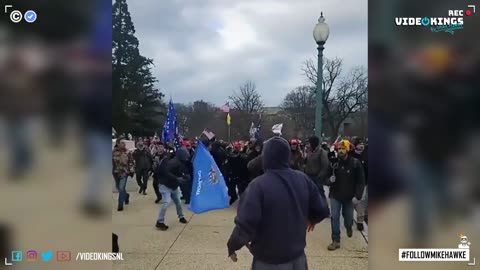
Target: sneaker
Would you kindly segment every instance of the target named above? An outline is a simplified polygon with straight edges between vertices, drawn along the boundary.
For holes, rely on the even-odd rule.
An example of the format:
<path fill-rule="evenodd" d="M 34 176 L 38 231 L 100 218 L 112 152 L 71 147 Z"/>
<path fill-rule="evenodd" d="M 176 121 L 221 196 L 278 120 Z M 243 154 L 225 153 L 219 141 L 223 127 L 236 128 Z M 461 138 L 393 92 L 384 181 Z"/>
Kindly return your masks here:
<path fill-rule="evenodd" d="M 142 186 L 141 188 L 140 186 L 139 193 L 140 194 L 142 194 L 143 190 Z"/>
<path fill-rule="evenodd" d="M 347 234 L 347 235 L 350 239 L 352 237 L 353 233 L 352 227 L 348 227 L 346 228 Z"/>
<path fill-rule="evenodd" d="M 117 211 L 123 211 L 124 208 L 123 207 L 119 207 L 118 206 Z"/>
<path fill-rule="evenodd" d="M 157 222 L 155 226 L 157 228 L 163 231 L 166 231 L 169 227 L 163 223 L 161 223 Z"/>
<path fill-rule="evenodd" d="M 363 223 L 357 223 L 357 228 L 359 231 L 363 231 L 364 230 L 364 226 Z"/>
<path fill-rule="evenodd" d="M 157 198 L 155 201 L 155 204 L 157 204 L 162 200 Z"/>
<path fill-rule="evenodd" d="M 130 196 L 128 193 L 127 196 L 125 200 L 125 204 L 128 205 L 129 204 L 129 200 Z"/>
<path fill-rule="evenodd" d="M 147 195 L 146 191 L 144 189 L 143 191 L 143 195 Z"/>
<path fill-rule="evenodd" d="M 333 251 L 340 248 L 340 242 L 334 241 L 326 248 L 330 251 Z"/>
<path fill-rule="evenodd" d="M 184 224 L 188 223 L 186 219 L 183 217 L 179 219 L 179 222 Z"/>

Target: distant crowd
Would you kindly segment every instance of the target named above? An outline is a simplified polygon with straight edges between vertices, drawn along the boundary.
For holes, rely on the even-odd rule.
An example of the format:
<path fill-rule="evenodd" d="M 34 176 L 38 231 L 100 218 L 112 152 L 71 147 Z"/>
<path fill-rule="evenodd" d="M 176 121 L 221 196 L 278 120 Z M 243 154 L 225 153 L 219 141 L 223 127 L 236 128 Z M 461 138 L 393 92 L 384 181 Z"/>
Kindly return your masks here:
<path fill-rule="evenodd" d="M 286 199 L 290 201 L 289 207 L 298 207 L 298 200 L 305 200 L 304 196 L 319 197 L 308 203 L 314 204 L 309 211 L 318 211 L 307 218 L 309 228 L 313 229 L 313 225 L 330 216 L 332 231 L 332 243 L 328 246 L 328 250 L 340 249 L 340 215 L 342 215 L 347 236 L 352 238 L 354 222 L 359 231 L 364 231 L 364 222 L 368 224 L 368 213 L 367 209 L 368 193 L 367 185 L 368 173 L 368 139 L 354 138 L 338 140 L 333 143 L 321 142 L 318 137 L 312 136 L 305 142 L 295 138 L 288 140 L 276 135 L 265 142 L 255 139 L 230 143 L 220 140 L 191 141 L 184 138 L 180 144 L 169 143 L 164 145 L 157 137 L 136 139 L 136 149 L 128 150 L 125 145 L 125 137 L 116 139 L 113 151 L 113 174 L 119 194 L 118 201 L 118 211 L 124 211 L 124 205 L 130 204 L 130 197 L 125 188 L 128 177 L 135 177 L 139 188 L 139 194 L 147 195 L 147 186 L 149 178 L 153 175 L 153 189 L 156 195 L 155 203 L 160 203 L 160 210 L 155 227 L 163 231 L 169 228 L 165 223 L 165 215 L 170 202 L 175 202 L 179 223 L 188 223 L 183 214 L 182 199 L 186 205 L 190 203 L 194 171 L 193 160 L 198 143 L 203 143 L 210 153 L 223 176 L 227 186 L 231 204 L 240 199 L 239 212 L 236 221 L 251 215 L 251 207 L 264 207 L 263 205 L 247 206 L 257 199 L 250 198 L 252 193 L 266 191 L 253 191 L 255 180 L 265 178 L 276 178 L 266 190 L 275 191 L 276 200 Z M 235 247 L 238 243 L 238 231 L 234 231 L 229 242 L 229 255 L 234 256 Z M 302 194 L 285 193 L 285 189 L 299 189 Z M 307 186 L 300 188 L 303 176 L 307 181 Z M 274 186 L 285 181 L 277 192 Z M 329 200 L 326 196 L 325 186 L 329 187 Z M 354 221 L 354 208 L 358 214 Z M 307 188 L 311 183 L 315 188 Z M 241 209 L 246 212 L 240 216 Z M 264 149 L 270 144 L 270 150 Z"/>

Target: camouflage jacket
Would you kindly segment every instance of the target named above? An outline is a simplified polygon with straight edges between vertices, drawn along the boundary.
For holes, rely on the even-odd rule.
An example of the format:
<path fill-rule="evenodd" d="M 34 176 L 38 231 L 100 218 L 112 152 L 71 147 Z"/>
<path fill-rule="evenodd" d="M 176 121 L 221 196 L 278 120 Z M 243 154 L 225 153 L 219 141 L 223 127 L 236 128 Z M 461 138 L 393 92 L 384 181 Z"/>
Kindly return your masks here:
<path fill-rule="evenodd" d="M 127 152 L 127 149 L 123 150 L 115 148 L 112 153 L 113 174 L 117 176 L 124 176 L 130 174 L 131 171 L 133 171 L 134 165 L 133 157 L 132 157 L 131 153 Z"/>

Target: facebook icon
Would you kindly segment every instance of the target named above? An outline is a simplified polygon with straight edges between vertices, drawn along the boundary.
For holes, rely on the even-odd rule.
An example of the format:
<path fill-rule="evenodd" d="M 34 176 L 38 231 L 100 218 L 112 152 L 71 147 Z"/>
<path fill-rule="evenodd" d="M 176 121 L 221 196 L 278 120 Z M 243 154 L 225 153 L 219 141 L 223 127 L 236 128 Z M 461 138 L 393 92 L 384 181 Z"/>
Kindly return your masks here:
<path fill-rule="evenodd" d="M 12 262 L 21 262 L 23 258 L 22 257 L 22 251 L 12 251 Z"/>

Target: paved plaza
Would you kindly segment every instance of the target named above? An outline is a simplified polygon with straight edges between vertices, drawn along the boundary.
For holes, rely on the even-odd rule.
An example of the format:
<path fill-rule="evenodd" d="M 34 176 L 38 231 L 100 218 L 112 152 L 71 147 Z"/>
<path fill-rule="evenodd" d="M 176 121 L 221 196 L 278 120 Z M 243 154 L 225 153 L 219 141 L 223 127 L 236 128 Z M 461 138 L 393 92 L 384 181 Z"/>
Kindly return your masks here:
<path fill-rule="evenodd" d="M 116 212 L 116 192 L 112 197 L 112 221 L 114 230 L 119 236 L 120 248 L 124 255 L 125 260 L 121 262 L 116 262 L 115 269 L 128 270 L 140 269 L 151 270 L 202 270 L 249 269 L 253 257 L 245 248 L 238 252 L 238 263 L 233 263 L 227 256 L 226 244 L 233 228 L 233 222 L 236 212 L 236 204 L 228 209 L 197 215 L 191 212 L 184 206 L 186 218 L 189 222 L 185 225 L 178 222 L 174 205 L 168 209 L 166 222 L 170 227 L 168 231 L 159 231 L 154 226 L 159 210 L 159 205 L 154 204 L 155 196 L 151 188 L 151 180 L 147 196 L 138 194 L 135 180 L 129 179 L 127 189 L 131 195 L 131 202 L 123 212 Z M 330 220 L 325 220 L 315 228 L 314 232 L 308 233 L 306 254 L 308 258 L 310 269 L 328 269 L 332 270 L 367 269 L 368 265 L 368 258 L 367 237 L 355 230 L 352 238 L 346 238 L 344 227 L 342 230 L 342 248 L 335 251 L 328 251 L 326 247 L 330 242 Z"/>

